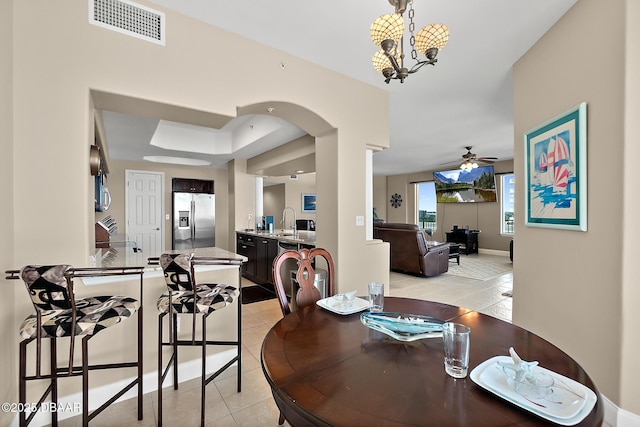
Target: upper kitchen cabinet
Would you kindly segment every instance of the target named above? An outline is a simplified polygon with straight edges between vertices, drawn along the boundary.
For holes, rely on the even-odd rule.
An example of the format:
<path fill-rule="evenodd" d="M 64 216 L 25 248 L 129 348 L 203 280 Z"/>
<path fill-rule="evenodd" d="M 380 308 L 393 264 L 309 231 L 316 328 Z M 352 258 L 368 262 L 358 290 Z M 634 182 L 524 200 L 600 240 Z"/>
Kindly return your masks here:
<path fill-rule="evenodd" d="M 209 180 L 188 179 L 182 178 L 172 178 L 172 192 L 182 192 L 203 193 L 214 194 L 214 182 Z"/>

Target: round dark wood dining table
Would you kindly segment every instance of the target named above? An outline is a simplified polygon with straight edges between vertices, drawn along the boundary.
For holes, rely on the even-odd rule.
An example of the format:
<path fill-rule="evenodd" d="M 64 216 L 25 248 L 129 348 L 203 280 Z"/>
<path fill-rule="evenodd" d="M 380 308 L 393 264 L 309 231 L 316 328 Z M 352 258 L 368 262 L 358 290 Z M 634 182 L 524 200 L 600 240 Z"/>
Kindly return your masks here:
<path fill-rule="evenodd" d="M 558 425 L 506 401 L 480 387 L 469 378 L 455 379 L 444 373 L 442 338 L 430 338 L 409 342 L 402 342 L 367 327 L 360 322 L 360 313 L 340 315 L 316 306 L 309 306 L 293 312 L 276 323 L 263 340 L 261 355 L 263 371 L 271 387 L 277 406 L 292 426 L 538 426 Z M 509 347 L 514 347 L 523 360 L 538 360 L 541 366 L 579 382 L 594 391 L 598 399 L 590 413 L 577 426 L 602 426 L 604 412 L 599 393 L 592 380 L 576 361 L 546 340 L 518 326 L 472 310 L 445 304 L 407 298 L 385 297 L 385 311 L 425 315 L 464 324 L 471 328 L 469 372 L 484 361 L 498 355 L 509 355 Z"/>

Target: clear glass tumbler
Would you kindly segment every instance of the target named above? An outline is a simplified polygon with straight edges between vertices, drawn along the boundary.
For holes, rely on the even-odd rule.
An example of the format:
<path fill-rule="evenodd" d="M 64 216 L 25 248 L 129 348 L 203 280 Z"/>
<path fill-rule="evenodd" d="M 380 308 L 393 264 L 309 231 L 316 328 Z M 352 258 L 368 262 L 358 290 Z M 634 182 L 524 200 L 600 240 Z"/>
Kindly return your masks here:
<path fill-rule="evenodd" d="M 369 298 L 369 310 L 372 312 L 382 312 L 384 308 L 384 284 L 377 282 L 372 282 L 368 284 Z"/>
<path fill-rule="evenodd" d="M 467 376 L 469 361 L 470 335 L 471 329 L 463 324 L 448 322 L 443 325 L 444 358 L 445 372 L 455 378 L 463 378 Z"/>

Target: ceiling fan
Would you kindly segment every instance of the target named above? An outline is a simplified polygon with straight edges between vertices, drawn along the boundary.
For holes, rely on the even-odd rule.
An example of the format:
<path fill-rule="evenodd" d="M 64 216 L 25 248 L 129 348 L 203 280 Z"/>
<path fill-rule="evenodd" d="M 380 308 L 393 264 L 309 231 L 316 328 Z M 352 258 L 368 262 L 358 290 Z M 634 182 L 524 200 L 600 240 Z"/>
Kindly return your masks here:
<path fill-rule="evenodd" d="M 472 146 L 466 146 L 467 153 L 463 154 L 462 157 L 463 160 L 459 164 L 460 169 L 466 170 L 470 170 L 478 167 L 480 163 L 487 165 L 493 164 L 499 158 L 495 157 L 479 157 L 474 153 L 471 152 Z"/>

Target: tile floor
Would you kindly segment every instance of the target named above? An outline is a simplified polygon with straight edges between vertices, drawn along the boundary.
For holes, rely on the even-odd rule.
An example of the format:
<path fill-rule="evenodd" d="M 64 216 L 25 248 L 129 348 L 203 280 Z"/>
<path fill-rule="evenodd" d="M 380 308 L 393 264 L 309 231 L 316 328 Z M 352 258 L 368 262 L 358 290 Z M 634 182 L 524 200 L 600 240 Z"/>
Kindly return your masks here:
<path fill-rule="evenodd" d="M 276 426 L 279 412 L 272 398 L 270 389 L 264 377 L 260 364 L 260 349 L 263 338 L 273 324 L 282 317 L 278 302 L 274 299 L 243 306 L 243 364 L 242 393 L 235 393 L 236 378 L 234 368 L 228 370 L 207 387 L 207 408 L 206 419 L 207 425 L 224 427 L 229 426 Z M 391 272 L 389 295 L 432 300 L 466 307 L 511 322 L 511 298 L 501 295 L 512 289 L 512 272 L 482 281 L 445 274 L 432 278 L 419 277 Z M 199 378 L 181 384 L 177 393 L 170 388 L 164 393 L 163 423 L 167 426 L 199 426 Z M 90 426 L 155 426 L 157 422 L 156 392 L 144 396 L 144 419 L 137 422 L 135 398 L 112 406 L 93 420 Z M 81 417 L 75 417 L 59 423 L 64 426 L 81 426 Z M 480 254 L 468 256 L 483 259 L 504 260 L 504 257 Z M 462 255 L 461 264 L 466 258 Z"/>

